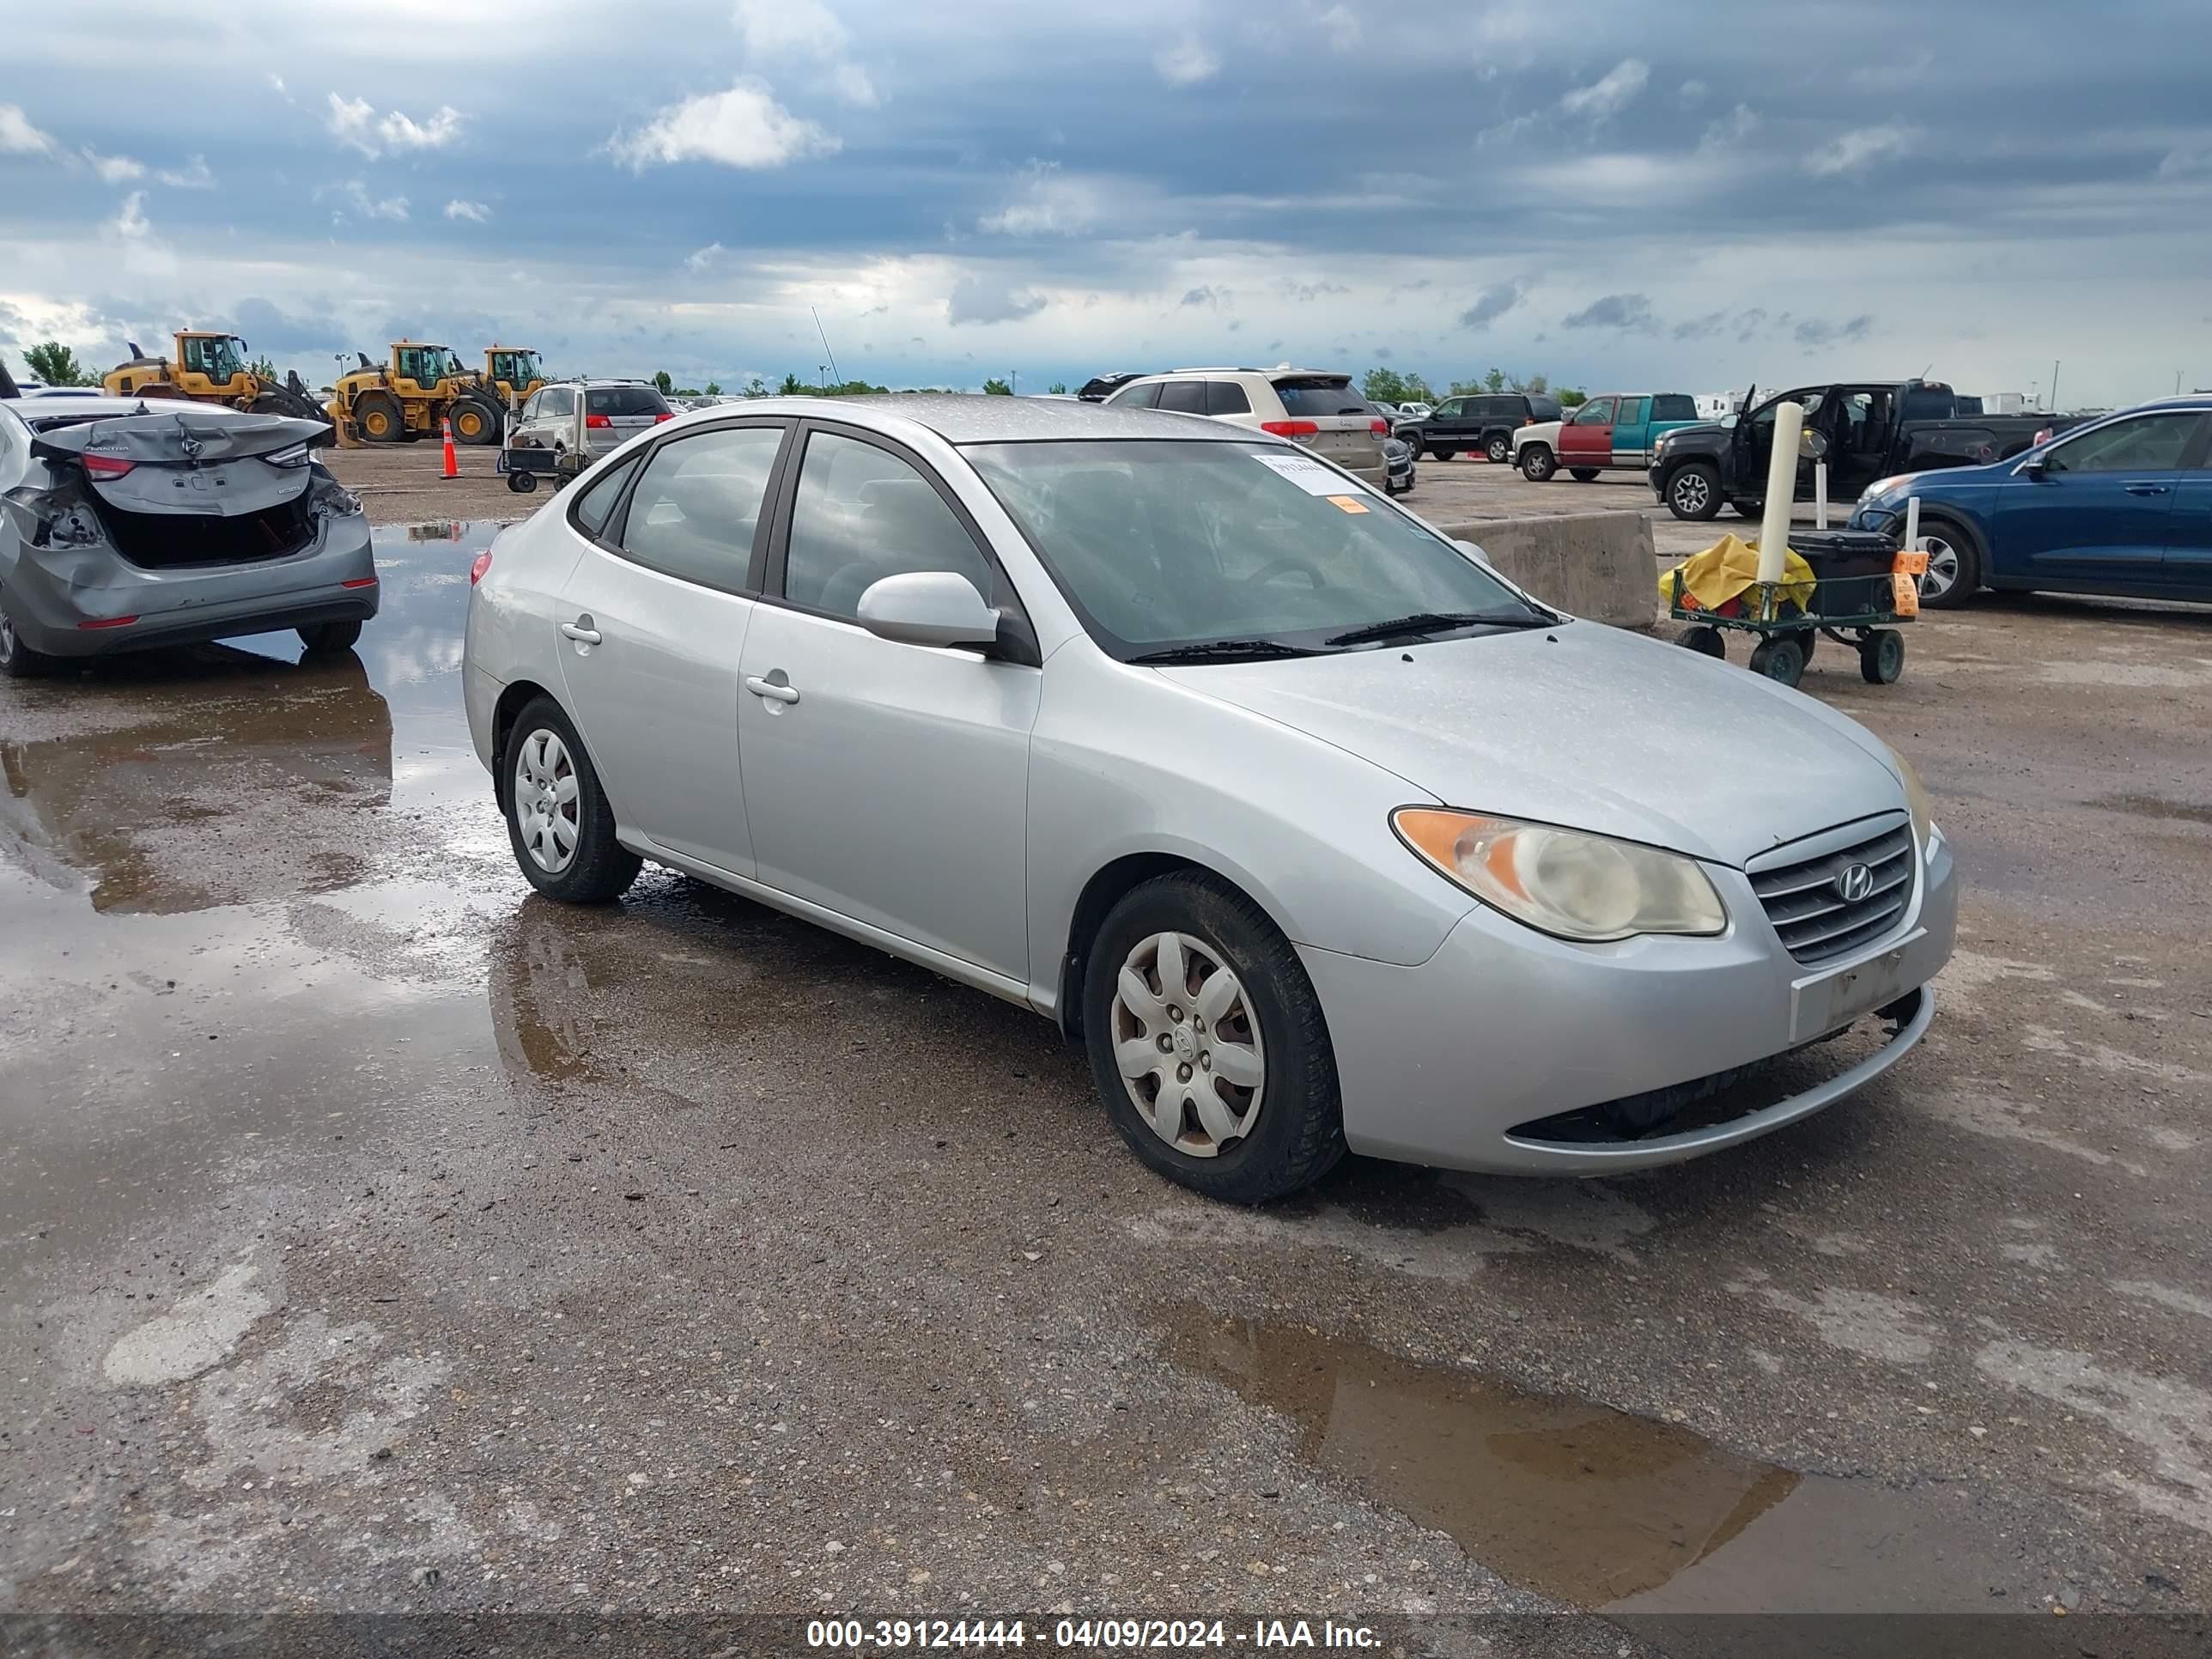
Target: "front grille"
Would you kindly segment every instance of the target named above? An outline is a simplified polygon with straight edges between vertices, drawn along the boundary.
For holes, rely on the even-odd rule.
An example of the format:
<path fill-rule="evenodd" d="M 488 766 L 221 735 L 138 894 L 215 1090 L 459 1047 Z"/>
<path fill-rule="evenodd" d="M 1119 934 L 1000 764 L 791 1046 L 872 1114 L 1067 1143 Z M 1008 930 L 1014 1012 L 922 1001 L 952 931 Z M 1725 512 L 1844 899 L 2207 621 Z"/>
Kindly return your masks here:
<path fill-rule="evenodd" d="M 1862 842 L 1801 860 L 1749 872 L 1751 883 L 1780 938 L 1796 960 L 1808 964 L 1827 962 L 1881 937 L 1897 925 L 1913 896 L 1914 843 L 1909 825 L 1899 824 Z M 1844 872 L 1860 865 L 1868 867 L 1871 880 L 1865 895 L 1847 901 L 1836 884 Z"/>

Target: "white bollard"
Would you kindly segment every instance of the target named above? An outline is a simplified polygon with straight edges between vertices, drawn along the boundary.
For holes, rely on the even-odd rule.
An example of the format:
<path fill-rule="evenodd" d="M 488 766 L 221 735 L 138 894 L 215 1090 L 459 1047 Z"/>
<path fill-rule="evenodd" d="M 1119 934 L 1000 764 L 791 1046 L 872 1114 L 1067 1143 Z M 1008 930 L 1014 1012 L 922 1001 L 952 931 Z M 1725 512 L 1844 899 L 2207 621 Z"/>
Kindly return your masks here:
<path fill-rule="evenodd" d="M 1815 505 L 1815 529 L 1825 532 L 1828 526 L 1827 470 L 1824 461 L 1814 465 Z"/>
<path fill-rule="evenodd" d="M 1919 536 L 1920 498 L 1916 495 L 1909 497 L 1906 506 L 1905 539 L 1902 550 L 1910 552 L 1920 550 Z"/>
<path fill-rule="evenodd" d="M 1794 492 L 1804 416 L 1802 405 L 1785 399 L 1777 408 L 1760 536 L 1758 580 L 1770 584 L 1781 580 L 1794 498 Z"/>

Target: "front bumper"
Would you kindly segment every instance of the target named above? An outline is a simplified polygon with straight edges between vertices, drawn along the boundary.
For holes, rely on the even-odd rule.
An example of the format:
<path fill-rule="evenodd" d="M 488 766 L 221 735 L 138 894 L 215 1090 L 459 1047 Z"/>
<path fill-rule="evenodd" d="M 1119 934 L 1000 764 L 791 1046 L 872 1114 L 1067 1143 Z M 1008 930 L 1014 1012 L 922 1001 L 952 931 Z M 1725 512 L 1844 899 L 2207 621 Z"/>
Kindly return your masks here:
<path fill-rule="evenodd" d="M 292 555 L 248 563 L 149 568 L 131 564 L 105 544 L 36 548 L 20 544 L 8 585 L 9 616 L 25 643 L 49 656 L 84 659 L 342 621 L 373 619 L 380 599 L 366 515 L 349 514 L 319 518 L 313 539 Z"/>
<path fill-rule="evenodd" d="M 1935 1005 L 1928 986 L 1951 955 L 1956 924 L 1955 872 L 1948 844 L 1939 836 L 1919 860 L 1917 891 L 1901 923 L 1887 936 L 1844 958 L 1809 969 L 1789 957 L 1741 871 L 1706 866 L 1732 916 L 1729 932 L 1715 939 L 1642 938 L 1607 945 L 1577 945 L 1526 929 L 1482 906 L 1468 912 L 1428 963 L 1407 968 L 1301 945 L 1299 953 L 1322 1003 L 1338 1063 L 1347 1145 L 1359 1153 L 1443 1167 L 1511 1173 L 1595 1175 L 1674 1163 L 1763 1135 L 1844 1097 L 1894 1065 L 1927 1030 Z M 1901 1029 L 1874 1054 L 1820 1082 L 1698 1127 L 1604 1139 L 1555 1139 L 1540 1121 L 1749 1067 L 1793 1053 L 1877 1007 L 1893 1007 Z"/>

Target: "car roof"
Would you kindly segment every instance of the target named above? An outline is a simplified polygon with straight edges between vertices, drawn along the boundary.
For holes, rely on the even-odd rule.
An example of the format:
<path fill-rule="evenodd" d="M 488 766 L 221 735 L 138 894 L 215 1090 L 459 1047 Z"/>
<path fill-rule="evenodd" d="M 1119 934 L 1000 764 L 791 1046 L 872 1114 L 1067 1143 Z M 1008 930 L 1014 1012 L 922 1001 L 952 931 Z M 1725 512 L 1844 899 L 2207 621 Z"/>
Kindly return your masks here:
<path fill-rule="evenodd" d="M 830 419 L 856 418 L 869 425 L 892 421 L 911 422 L 955 445 L 1071 440 L 1153 439 L 1234 442 L 1273 441 L 1250 429 L 1197 416 L 1103 405 L 1074 399 L 951 393 L 891 393 L 840 398 L 781 397 L 745 401 L 746 412 Z M 729 415 L 725 406 L 679 416 L 678 421 L 706 421 Z"/>
<path fill-rule="evenodd" d="M 2130 410 L 2124 410 L 2118 412 L 2148 410 L 2195 411 L 2212 411 L 2212 394 L 2198 393 L 2166 398 L 2132 406 Z"/>
<path fill-rule="evenodd" d="M 1320 378 L 1349 383 L 1352 378 L 1348 373 L 1340 370 L 1285 367 L 1268 368 L 1224 365 L 1190 367 L 1149 374 L 1137 378 L 1145 380 L 1164 380 L 1188 376 L 1251 375 L 1273 380 L 1285 378 Z"/>

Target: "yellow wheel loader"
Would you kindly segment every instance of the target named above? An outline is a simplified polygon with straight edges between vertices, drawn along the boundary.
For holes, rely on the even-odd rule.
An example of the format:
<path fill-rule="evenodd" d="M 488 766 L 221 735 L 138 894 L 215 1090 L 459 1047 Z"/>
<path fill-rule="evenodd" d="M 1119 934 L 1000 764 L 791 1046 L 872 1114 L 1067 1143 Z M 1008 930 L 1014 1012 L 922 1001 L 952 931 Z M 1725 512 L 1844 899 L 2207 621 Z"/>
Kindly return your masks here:
<path fill-rule="evenodd" d="M 389 363 L 380 367 L 358 352 L 360 367 L 338 377 L 327 412 L 345 439 L 376 445 L 410 442 L 439 436 L 442 422 L 450 418 L 457 443 L 482 446 L 499 443 L 504 422 L 498 395 L 478 374 L 465 368 L 449 346 L 404 341 L 391 344 Z"/>
<path fill-rule="evenodd" d="M 325 417 L 294 373 L 282 383 L 252 373 L 246 343 L 233 334 L 180 330 L 173 335 L 174 358 L 148 354 L 134 341 L 127 342 L 132 357 L 105 375 L 102 387 L 110 396 L 171 398 L 223 404 L 243 410 L 313 419 Z"/>
<path fill-rule="evenodd" d="M 546 383 L 539 356 L 534 349 L 495 344 L 486 349 L 484 380 L 489 389 L 495 391 L 500 403 L 510 416 L 520 409 L 522 403 Z"/>

